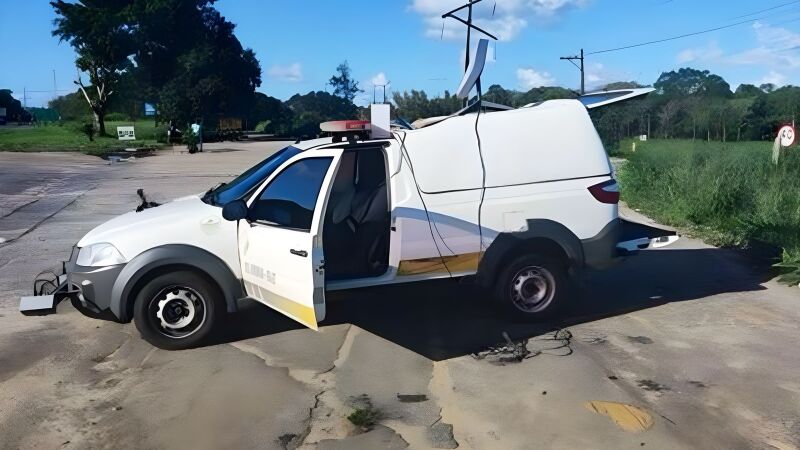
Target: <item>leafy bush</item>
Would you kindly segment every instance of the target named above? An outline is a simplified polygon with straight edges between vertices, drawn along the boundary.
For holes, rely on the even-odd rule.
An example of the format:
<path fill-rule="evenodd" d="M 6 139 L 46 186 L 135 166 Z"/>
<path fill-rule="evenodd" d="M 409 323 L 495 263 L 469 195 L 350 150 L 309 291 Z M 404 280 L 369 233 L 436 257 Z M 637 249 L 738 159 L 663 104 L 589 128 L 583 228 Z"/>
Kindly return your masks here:
<path fill-rule="evenodd" d="M 655 140 L 637 144 L 636 153 L 630 150 L 630 141 L 620 143 L 620 150 L 629 160 L 619 171 L 623 199 L 668 224 L 692 228 L 703 237 L 718 245 L 746 247 L 756 241 L 787 249 L 783 255 L 785 269 L 798 276 L 800 271 L 792 262 L 797 260 L 800 247 L 800 150 L 790 149 L 777 167 L 771 161 L 771 144 L 763 142 L 728 143 L 678 140 L 668 141 Z"/>
<path fill-rule="evenodd" d="M 782 257 L 782 262 L 775 265 L 777 267 L 782 269 L 785 273 L 781 276 L 780 281 L 790 284 L 796 285 L 800 284 L 800 250 L 795 249 L 792 253 L 784 249 Z"/>
<path fill-rule="evenodd" d="M 194 154 L 194 153 L 198 152 L 199 136 L 192 131 L 191 127 L 187 127 L 182 133 L 183 139 L 184 144 L 187 145 L 188 150 L 190 154 Z"/>
<path fill-rule="evenodd" d="M 264 133 L 267 127 L 271 122 L 270 120 L 265 120 L 260 122 L 255 126 L 254 131 L 258 133 Z"/>
<path fill-rule="evenodd" d="M 127 115 L 122 113 L 117 112 L 114 112 L 106 114 L 105 119 L 107 121 L 129 121 L 130 119 Z"/>
<path fill-rule="evenodd" d="M 93 122 L 87 122 L 80 125 L 80 131 L 88 137 L 89 141 L 94 141 L 94 137 L 96 133 L 96 129 Z"/>
<path fill-rule="evenodd" d="M 364 429 L 371 429 L 377 421 L 379 417 L 379 413 L 374 409 L 370 407 L 358 408 L 347 417 L 348 420 L 355 425 Z"/>

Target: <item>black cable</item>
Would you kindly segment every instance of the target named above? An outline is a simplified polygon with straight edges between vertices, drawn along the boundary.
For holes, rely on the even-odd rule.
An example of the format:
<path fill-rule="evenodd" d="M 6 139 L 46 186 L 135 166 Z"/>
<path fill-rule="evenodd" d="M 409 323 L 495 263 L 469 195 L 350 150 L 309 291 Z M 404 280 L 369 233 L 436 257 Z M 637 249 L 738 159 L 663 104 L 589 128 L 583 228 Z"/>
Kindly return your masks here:
<path fill-rule="evenodd" d="M 423 197 L 423 195 L 416 178 L 415 172 L 405 144 L 405 134 L 404 132 L 400 140 L 402 156 L 407 161 L 419 196 L 425 212 L 429 227 L 430 233 L 438 254 L 439 254 L 441 262 L 448 274 L 452 278 L 452 274 L 446 264 L 444 258 L 436 240 L 433 229 L 433 223 L 431 220 L 429 212 Z M 443 240 L 442 238 L 443 243 L 447 245 Z"/>
<path fill-rule="evenodd" d="M 591 52 L 586 53 L 587 56 L 592 55 L 618 51 L 659 43 L 661 43 L 688 37 L 704 34 L 725 29 L 744 24 L 754 22 L 763 19 L 767 17 L 758 17 L 760 18 L 750 19 L 727 25 L 705 30 L 681 35 L 637 44 Z"/>
<path fill-rule="evenodd" d="M 451 249 L 442 235 L 439 229 L 436 221 L 431 221 L 429 220 L 436 232 L 442 242 L 447 249 L 453 256 L 457 256 L 457 253 Z M 421 199 L 424 192 L 418 184 L 414 175 L 416 187 Z M 405 148 L 405 134 L 401 141 L 403 146 Z M 411 167 L 410 158 L 409 158 L 409 164 Z M 412 169 L 412 176 L 413 174 L 413 167 Z M 423 199 L 423 206 L 425 205 Z M 441 253 L 440 251 L 440 256 L 442 256 Z"/>
<path fill-rule="evenodd" d="M 484 247 L 482 228 L 482 207 L 484 202 L 486 189 L 486 169 L 482 151 L 481 139 L 478 128 L 479 120 L 481 113 L 481 106 L 479 103 L 475 124 L 475 131 L 478 145 L 478 149 L 482 170 L 482 179 L 481 196 L 478 209 L 478 220 L 479 236 L 480 240 L 479 245 L 479 263 L 482 258 Z"/>
<path fill-rule="evenodd" d="M 795 0 L 797 1 L 792 1 L 775 6 L 757 11 L 750 13 L 737 16 L 731 18 L 730 20 L 732 20 L 750 16 L 777 9 L 794 4 L 800 3 L 800 0 Z"/>

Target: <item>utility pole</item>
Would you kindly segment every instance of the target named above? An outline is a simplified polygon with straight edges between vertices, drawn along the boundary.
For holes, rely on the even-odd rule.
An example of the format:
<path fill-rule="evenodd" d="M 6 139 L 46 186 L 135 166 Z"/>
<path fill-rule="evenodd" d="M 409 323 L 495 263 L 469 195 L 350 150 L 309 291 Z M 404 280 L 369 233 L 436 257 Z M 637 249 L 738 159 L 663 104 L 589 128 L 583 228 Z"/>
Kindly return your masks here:
<path fill-rule="evenodd" d="M 58 96 L 57 92 L 56 73 L 55 69 L 53 69 L 53 96 L 54 100 Z"/>
<path fill-rule="evenodd" d="M 580 70 L 581 76 L 581 83 L 580 94 L 583 95 L 585 94 L 585 81 L 584 58 L 584 51 L 582 48 L 580 51 L 580 55 L 563 57 L 559 58 L 562 60 L 566 60 L 573 64 Z M 580 61 L 580 66 L 574 62 L 576 60 Z"/>
<path fill-rule="evenodd" d="M 442 19 L 451 18 L 456 20 L 467 26 L 466 52 L 464 71 L 468 70 L 470 62 L 470 51 L 471 31 L 473 28 L 496 41 L 498 38 L 477 26 L 472 23 L 473 11 L 473 6 L 483 0 L 468 0 L 467 3 L 442 15 Z M 467 21 L 454 14 L 466 8 L 468 10 Z M 467 106 L 468 99 L 464 99 L 464 106 Z M 480 85 L 478 85 L 479 89 L 480 91 Z"/>

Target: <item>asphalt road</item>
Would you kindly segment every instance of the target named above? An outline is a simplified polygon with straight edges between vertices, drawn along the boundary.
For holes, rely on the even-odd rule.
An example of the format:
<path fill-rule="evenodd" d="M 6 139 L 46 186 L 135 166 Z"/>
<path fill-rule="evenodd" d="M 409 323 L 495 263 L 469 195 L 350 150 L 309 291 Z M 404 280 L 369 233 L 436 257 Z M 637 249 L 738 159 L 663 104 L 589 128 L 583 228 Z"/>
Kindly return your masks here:
<path fill-rule="evenodd" d="M 134 327 L 86 319 L 65 303 L 54 316 L 27 318 L 17 313 L 18 297 L 29 293 L 34 275 L 68 257 L 71 246 L 92 227 L 137 205 L 135 190 L 142 186 L 155 202 L 200 192 L 230 178 L 276 149 L 278 144 L 212 145 L 218 152 L 196 155 L 165 153 L 114 166 L 95 158 L 74 154 L 0 154 L 0 296 L 0 448 L 456 448 L 732 448 L 797 449 L 800 442 L 800 289 L 778 285 L 737 254 L 685 238 L 669 248 L 645 252 L 608 271 L 591 275 L 583 300 L 575 300 L 559 323 L 526 325 L 505 322 L 473 287 L 450 280 L 329 294 L 329 315 L 319 333 L 305 329 L 260 305 L 246 302 L 211 346 L 188 351 L 164 352 L 142 341 Z M 345 418 L 357 409 L 373 411 L 377 420 L 369 430 L 354 426 Z M 502 334 L 512 338 L 517 354 L 528 356 L 518 363 Z"/>

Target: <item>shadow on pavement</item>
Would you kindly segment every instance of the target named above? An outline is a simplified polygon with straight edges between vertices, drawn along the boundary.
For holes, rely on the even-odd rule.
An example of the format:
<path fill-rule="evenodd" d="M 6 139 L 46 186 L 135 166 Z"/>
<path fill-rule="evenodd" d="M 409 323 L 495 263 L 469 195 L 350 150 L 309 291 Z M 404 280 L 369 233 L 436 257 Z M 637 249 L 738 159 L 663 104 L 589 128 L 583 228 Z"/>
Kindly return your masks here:
<path fill-rule="evenodd" d="M 492 307 L 489 294 L 470 284 L 462 284 L 453 279 L 328 293 L 328 315 L 322 326 L 350 323 L 435 361 L 466 355 L 503 342 L 502 332 L 506 332 L 514 339 L 531 338 L 563 327 L 623 314 L 673 302 L 699 301 L 716 294 L 762 290 L 761 280 L 729 251 L 711 248 L 647 251 L 609 270 L 589 274 L 581 296 L 577 296 L 558 320 L 546 323 L 516 323 L 508 320 Z M 219 342 L 228 342 L 279 333 L 303 327 L 256 302 L 243 302 L 240 312 L 232 317 L 226 330 L 219 337 Z"/>

